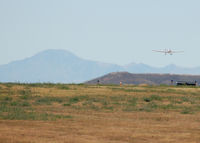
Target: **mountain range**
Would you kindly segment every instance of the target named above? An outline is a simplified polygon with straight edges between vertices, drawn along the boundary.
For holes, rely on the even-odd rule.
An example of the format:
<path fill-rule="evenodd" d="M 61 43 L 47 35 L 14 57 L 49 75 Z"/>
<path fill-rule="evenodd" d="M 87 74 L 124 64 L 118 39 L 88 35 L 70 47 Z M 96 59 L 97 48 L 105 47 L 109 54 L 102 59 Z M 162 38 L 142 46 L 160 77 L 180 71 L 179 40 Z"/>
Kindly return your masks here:
<path fill-rule="evenodd" d="M 37 54 L 31 57 L 21 60 L 12 62 L 8 64 L 2 65 L 0 67 L 0 82 L 23 82 L 27 83 L 42 82 L 65 83 L 81 83 L 104 75 L 113 72 L 117 72 L 124 71 L 132 73 L 162 73 L 185 74 L 193 74 L 195 75 L 200 74 L 200 67 L 193 68 L 189 68 L 179 67 L 175 65 L 169 65 L 165 67 L 159 68 L 149 66 L 145 64 L 137 64 L 133 63 L 125 66 L 120 66 L 116 64 L 111 64 L 88 60 L 80 58 L 72 53 L 68 51 L 64 50 L 47 50 Z"/>

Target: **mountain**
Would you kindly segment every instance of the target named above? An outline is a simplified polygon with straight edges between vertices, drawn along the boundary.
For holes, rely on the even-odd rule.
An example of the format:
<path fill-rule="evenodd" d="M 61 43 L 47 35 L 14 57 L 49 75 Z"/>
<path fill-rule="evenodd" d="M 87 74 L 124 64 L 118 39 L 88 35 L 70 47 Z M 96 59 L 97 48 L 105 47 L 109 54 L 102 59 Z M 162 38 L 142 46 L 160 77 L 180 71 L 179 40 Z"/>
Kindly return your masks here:
<path fill-rule="evenodd" d="M 163 73 L 180 74 L 187 74 L 196 75 L 200 74 L 200 67 L 190 68 L 186 68 L 177 66 L 173 64 L 165 66 L 165 67 L 158 68 L 149 66 L 145 64 L 142 63 L 138 64 L 132 63 L 134 64 L 132 64 L 125 66 L 125 70 L 123 70 L 128 72 L 135 73 Z"/>
<path fill-rule="evenodd" d="M 97 82 L 98 80 L 100 84 L 120 84 L 120 82 L 123 84 L 148 84 L 155 85 L 166 84 L 170 85 L 171 84 L 171 80 L 173 80 L 173 84 L 175 84 L 175 82 L 180 81 L 195 82 L 196 80 L 199 84 L 200 82 L 200 75 L 185 75 L 167 74 L 133 74 L 126 72 L 113 72 L 115 73 L 110 73 L 104 76 L 94 79 L 90 81 L 87 81 L 86 84 L 97 84 Z"/>
<path fill-rule="evenodd" d="M 125 71 L 133 73 L 165 73 L 188 74 L 200 74 L 200 68 L 185 68 L 179 67 L 175 65 L 171 65 L 161 68 L 157 68 L 153 67 L 143 64 L 137 64 L 133 63 L 129 65 L 125 66 L 121 66 L 114 64 L 103 63 L 84 59 L 78 57 L 72 53 L 68 51 L 62 50 L 46 50 L 35 55 L 29 58 L 17 61 L 12 62 L 8 64 L 0 66 L 0 82 L 53 82 L 58 83 L 56 82 L 63 83 L 80 83 L 112 72 L 116 72 Z"/>
<path fill-rule="evenodd" d="M 37 54 L 34 56 L 23 60 L 17 61 L 11 63 L 6 65 L 0 66 L 0 81 L 3 82 L 50 82 L 73 83 L 77 83 L 85 81 L 102 75 L 103 74 L 112 72 L 121 69 L 121 67 L 117 65 L 111 64 L 106 64 L 82 59 L 76 56 L 70 52 L 63 50 L 48 50 Z"/>

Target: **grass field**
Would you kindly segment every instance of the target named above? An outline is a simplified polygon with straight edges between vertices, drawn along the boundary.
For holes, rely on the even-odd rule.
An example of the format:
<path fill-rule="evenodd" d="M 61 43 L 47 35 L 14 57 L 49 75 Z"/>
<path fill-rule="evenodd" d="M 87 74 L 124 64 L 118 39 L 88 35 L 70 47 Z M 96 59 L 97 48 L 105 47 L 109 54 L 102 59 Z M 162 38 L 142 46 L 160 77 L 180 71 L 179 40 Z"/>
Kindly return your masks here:
<path fill-rule="evenodd" d="M 191 142 L 196 143 L 200 143 L 200 88 L 196 87 L 155 86 L 143 86 L 125 85 L 121 86 L 113 85 L 95 85 L 43 84 L 8 84 L 0 84 L 0 143 L 75 143 L 173 143 L 186 143 Z"/>

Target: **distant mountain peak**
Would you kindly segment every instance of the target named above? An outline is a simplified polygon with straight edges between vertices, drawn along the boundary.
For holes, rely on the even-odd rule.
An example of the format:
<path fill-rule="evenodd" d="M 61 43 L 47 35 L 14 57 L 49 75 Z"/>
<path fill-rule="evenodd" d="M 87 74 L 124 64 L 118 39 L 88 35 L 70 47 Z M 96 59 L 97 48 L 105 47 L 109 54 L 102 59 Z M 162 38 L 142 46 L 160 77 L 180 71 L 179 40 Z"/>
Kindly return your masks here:
<path fill-rule="evenodd" d="M 72 56 L 70 57 L 74 56 L 72 57 L 78 57 L 76 55 L 69 51 L 61 49 L 48 49 L 50 50 L 45 50 L 41 52 L 40 52 L 34 56 Z"/>

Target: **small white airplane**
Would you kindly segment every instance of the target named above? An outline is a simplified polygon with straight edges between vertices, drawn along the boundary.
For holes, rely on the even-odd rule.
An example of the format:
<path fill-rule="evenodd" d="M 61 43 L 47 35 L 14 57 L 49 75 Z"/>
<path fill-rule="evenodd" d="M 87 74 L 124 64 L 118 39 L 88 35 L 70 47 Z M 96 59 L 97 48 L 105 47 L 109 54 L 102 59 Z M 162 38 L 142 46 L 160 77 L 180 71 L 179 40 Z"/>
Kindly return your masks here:
<path fill-rule="evenodd" d="M 170 49 L 166 49 L 162 50 L 153 50 L 151 51 L 163 53 L 166 55 L 168 54 L 173 55 L 175 53 L 183 53 L 185 51 L 173 51 Z"/>

